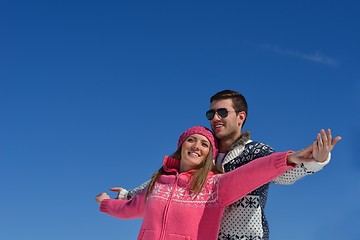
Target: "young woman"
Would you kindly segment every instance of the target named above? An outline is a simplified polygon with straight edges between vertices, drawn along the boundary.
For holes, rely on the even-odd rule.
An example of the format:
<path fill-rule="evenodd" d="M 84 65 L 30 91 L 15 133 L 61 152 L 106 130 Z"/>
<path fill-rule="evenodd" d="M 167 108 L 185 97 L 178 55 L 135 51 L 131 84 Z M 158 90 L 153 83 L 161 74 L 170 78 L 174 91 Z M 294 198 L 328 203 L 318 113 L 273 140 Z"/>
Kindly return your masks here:
<path fill-rule="evenodd" d="M 200 239 L 217 239 L 221 218 L 225 207 L 240 199 L 250 192 L 300 163 L 314 160 L 313 156 L 326 159 L 329 149 L 326 143 L 317 144 L 316 142 L 304 149 L 297 152 L 278 152 L 251 162 L 230 172 L 223 174 L 214 164 L 213 157 L 217 155 L 217 144 L 211 131 L 204 126 L 194 126 L 184 132 L 179 138 L 177 151 L 173 155 L 164 157 L 163 166 L 153 176 L 149 186 L 133 198 L 129 200 L 112 199 L 105 193 L 98 194 L 95 199 L 100 205 L 100 211 L 115 217 L 124 219 L 143 218 L 143 220 L 138 239 L 145 240 L 168 239 L 185 239 L 189 240 Z"/>

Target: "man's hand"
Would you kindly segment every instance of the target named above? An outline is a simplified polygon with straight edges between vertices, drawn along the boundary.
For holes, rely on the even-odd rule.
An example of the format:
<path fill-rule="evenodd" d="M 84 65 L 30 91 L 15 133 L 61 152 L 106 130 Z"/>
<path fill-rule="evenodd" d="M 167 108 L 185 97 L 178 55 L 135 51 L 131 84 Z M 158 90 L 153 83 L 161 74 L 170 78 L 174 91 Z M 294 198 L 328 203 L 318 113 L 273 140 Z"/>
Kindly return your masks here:
<path fill-rule="evenodd" d="M 116 199 L 125 199 L 126 201 L 127 197 L 127 192 L 129 192 L 125 189 L 120 187 L 114 187 L 110 188 L 110 191 L 114 192 L 118 192 L 117 193 Z"/>
<path fill-rule="evenodd" d="M 324 162 L 328 159 L 329 152 L 331 152 L 335 146 L 337 142 L 341 140 L 341 136 L 338 136 L 333 139 L 332 138 L 331 131 L 329 128 L 325 133 L 325 130 L 321 128 L 320 133 L 317 134 L 317 140 L 313 142 L 312 155 L 315 161 L 320 162 Z"/>
<path fill-rule="evenodd" d="M 321 129 L 319 133 L 317 135 L 317 140 L 312 144 L 307 147 L 296 152 L 291 153 L 288 155 L 287 162 L 289 164 L 297 164 L 315 161 L 320 162 L 324 162 L 327 160 L 329 153 L 333 149 L 337 142 L 341 140 L 341 136 L 338 136 L 333 139 L 332 140 L 331 131 L 329 128 L 325 133 L 325 129 Z"/>

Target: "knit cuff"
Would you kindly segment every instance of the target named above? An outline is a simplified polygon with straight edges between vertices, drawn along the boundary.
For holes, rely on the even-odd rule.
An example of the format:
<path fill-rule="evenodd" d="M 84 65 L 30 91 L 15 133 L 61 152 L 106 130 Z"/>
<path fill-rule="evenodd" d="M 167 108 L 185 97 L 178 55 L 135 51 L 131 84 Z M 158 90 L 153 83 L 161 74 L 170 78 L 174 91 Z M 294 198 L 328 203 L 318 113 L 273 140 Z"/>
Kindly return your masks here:
<path fill-rule="evenodd" d="M 284 169 L 288 170 L 296 166 L 296 164 L 288 164 L 287 161 L 288 156 L 291 152 L 292 153 L 294 152 L 290 150 L 289 151 L 283 152 L 279 152 L 271 154 L 270 156 L 276 157 L 276 167 L 281 169 L 286 168 Z"/>
<path fill-rule="evenodd" d="M 127 200 L 128 198 L 127 199 L 128 194 L 128 190 L 127 190 L 123 188 L 122 188 L 120 192 L 119 193 L 118 192 L 117 199 L 123 200 Z"/>
<path fill-rule="evenodd" d="M 100 208 L 100 212 L 107 213 L 111 212 L 109 210 L 109 205 L 110 199 L 105 199 L 101 201 Z"/>
<path fill-rule="evenodd" d="M 331 152 L 329 152 L 327 159 L 323 162 L 318 162 L 316 161 L 303 163 L 303 165 L 302 165 L 305 170 L 305 171 L 310 173 L 313 172 L 313 173 L 319 171 L 330 162 L 331 156 Z"/>

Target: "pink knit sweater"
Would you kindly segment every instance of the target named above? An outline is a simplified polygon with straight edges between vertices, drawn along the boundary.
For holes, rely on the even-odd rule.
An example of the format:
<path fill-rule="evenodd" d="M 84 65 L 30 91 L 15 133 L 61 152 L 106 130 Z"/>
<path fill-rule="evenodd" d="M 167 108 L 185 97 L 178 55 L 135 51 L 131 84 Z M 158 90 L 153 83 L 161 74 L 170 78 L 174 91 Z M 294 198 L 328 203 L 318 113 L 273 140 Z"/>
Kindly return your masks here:
<path fill-rule="evenodd" d="M 286 164 L 286 160 L 288 152 L 279 152 L 255 160 L 230 172 L 223 174 L 217 174 L 209 173 L 207 180 L 201 192 L 195 196 L 189 189 L 189 179 L 191 171 L 185 172 L 179 174 L 179 160 L 169 157 L 164 157 L 164 168 L 170 175 L 161 175 L 155 184 L 152 192 L 146 202 L 144 198 L 146 193 L 146 189 L 130 200 L 107 199 L 102 201 L 100 207 L 100 211 L 121 219 L 143 218 L 142 225 L 137 239 L 144 240 L 213 240 L 217 239 L 221 219 L 225 207 L 233 203 L 243 197 L 247 194 L 293 167 Z"/>

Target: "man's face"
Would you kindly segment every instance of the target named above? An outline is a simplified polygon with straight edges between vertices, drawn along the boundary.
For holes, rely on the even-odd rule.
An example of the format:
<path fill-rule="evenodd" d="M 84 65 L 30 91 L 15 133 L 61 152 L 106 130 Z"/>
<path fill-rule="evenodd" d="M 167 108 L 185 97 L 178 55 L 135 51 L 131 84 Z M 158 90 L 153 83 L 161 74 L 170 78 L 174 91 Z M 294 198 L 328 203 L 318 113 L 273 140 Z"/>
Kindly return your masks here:
<path fill-rule="evenodd" d="M 216 100 L 211 103 L 210 110 L 217 110 L 221 108 L 224 108 L 228 110 L 228 114 L 226 117 L 222 118 L 219 114 L 215 113 L 214 118 L 210 120 L 210 124 L 213 131 L 215 135 L 220 141 L 224 140 L 231 139 L 235 141 L 239 136 L 240 138 L 242 122 L 239 114 L 236 113 L 232 103 L 232 99 L 225 99 L 223 100 Z"/>

